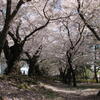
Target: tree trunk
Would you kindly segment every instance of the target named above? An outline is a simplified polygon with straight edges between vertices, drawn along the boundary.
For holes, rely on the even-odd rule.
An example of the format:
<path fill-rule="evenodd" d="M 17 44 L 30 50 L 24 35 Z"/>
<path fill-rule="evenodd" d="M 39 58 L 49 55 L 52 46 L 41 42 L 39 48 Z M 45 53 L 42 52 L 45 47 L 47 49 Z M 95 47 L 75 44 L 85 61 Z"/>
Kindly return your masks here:
<path fill-rule="evenodd" d="M 100 96 L 100 90 L 97 94 L 97 96 Z"/>
<path fill-rule="evenodd" d="M 70 71 L 72 75 L 73 85 L 74 87 L 78 86 L 76 84 L 76 80 L 75 73 L 72 67 L 72 64 L 70 62 Z"/>
<path fill-rule="evenodd" d="M 68 62 L 70 70 L 71 75 L 72 74 L 73 86 L 76 87 L 77 86 L 76 81 L 75 73 L 72 66 L 72 61 L 71 56 L 68 56 Z"/>
<path fill-rule="evenodd" d="M 66 79 L 66 83 L 69 85 L 71 85 L 72 76 L 71 73 L 71 69 L 69 67 L 67 70 L 66 77 L 65 75 Z"/>
<path fill-rule="evenodd" d="M 36 60 L 34 58 L 34 61 L 30 61 L 29 65 L 28 76 L 36 76 L 41 75 L 41 72 L 39 68 L 39 65 L 38 65 Z"/>
<path fill-rule="evenodd" d="M 62 82 L 66 84 L 68 84 L 68 79 L 67 76 L 69 74 L 65 72 L 67 71 L 68 73 L 67 69 L 67 66 L 64 70 L 61 68 L 59 68 L 60 76 Z"/>
<path fill-rule="evenodd" d="M 17 75 L 21 73 L 20 70 L 20 69 L 19 65 L 20 67 L 19 62 L 16 58 L 16 60 L 11 59 L 13 60 L 9 60 L 7 64 L 7 68 L 5 69 L 5 73 L 6 75 L 13 74 L 17 74 Z"/>
<path fill-rule="evenodd" d="M 40 57 L 41 49 L 42 51 L 42 46 L 40 46 L 36 51 L 34 55 L 32 57 L 29 55 L 30 54 L 26 52 L 26 54 L 29 60 L 28 61 L 29 66 L 28 75 L 31 76 L 32 76 L 36 75 L 34 76 L 41 75 L 41 72 L 39 68 L 38 59 Z"/>
<path fill-rule="evenodd" d="M 76 79 L 74 70 L 72 68 L 72 72 L 73 82 L 73 86 L 76 87 L 77 86 L 76 83 Z"/>
<path fill-rule="evenodd" d="M 7 68 L 5 70 L 5 74 L 7 74 L 7 75 L 12 73 L 15 74 L 19 74 L 20 73 L 20 69 L 18 65 L 21 53 L 22 53 L 22 46 L 18 44 L 14 44 L 13 46 L 9 47 L 7 41 L 6 42 L 4 48 L 4 52 L 7 62 Z"/>
<path fill-rule="evenodd" d="M 3 29 L 1 33 L 0 31 L 0 55 L 1 57 L 2 50 L 5 44 L 7 33 L 8 33 L 9 25 L 5 24 L 4 28 Z M 9 24 L 9 23 L 8 22 L 8 24 Z"/>
<path fill-rule="evenodd" d="M 94 66 L 94 77 L 96 81 L 96 83 L 98 83 L 98 79 L 97 75 L 96 66 Z"/>
<path fill-rule="evenodd" d="M 30 61 L 29 60 L 29 65 L 28 76 L 31 76 L 29 77 L 34 76 L 35 71 L 34 70 L 34 66 L 32 62 Z"/>
<path fill-rule="evenodd" d="M 94 45 L 94 77 L 96 81 L 96 83 L 98 83 L 97 70 L 96 62 L 97 58 L 96 49 L 96 45 Z"/>

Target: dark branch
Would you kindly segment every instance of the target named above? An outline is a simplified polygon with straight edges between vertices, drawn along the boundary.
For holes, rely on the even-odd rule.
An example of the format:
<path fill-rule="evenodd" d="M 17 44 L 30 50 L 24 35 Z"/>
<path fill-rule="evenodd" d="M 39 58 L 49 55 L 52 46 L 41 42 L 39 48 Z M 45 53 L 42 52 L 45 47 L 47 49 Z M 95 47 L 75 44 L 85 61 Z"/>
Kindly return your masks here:
<path fill-rule="evenodd" d="M 73 16 L 71 14 L 67 16 L 59 17 L 53 18 L 49 18 L 51 17 L 47 15 L 45 10 L 49 0 L 46 0 L 46 2 L 44 6 L 43 11 L 44 17 L 48 20 L 53 21 L 54 20 L 65 19 L 70 18 L 68 17 Z"/>
<path fill-rule="evenodd" d="M 70 31 L 67 25 L 63 24 L 67 30 L 68 32 L 68 37 L 71 44 L 71 48 L 75 48 L 73 46 L 73 43 L 70 35 Z"/>
<path fill-rule="evenodd" d="M 8 34 L 12 39 L 14 42 L 15 44 L 17 41 L 17 40 L 14 35 L 14 34 L 9 31 Z"/>
<path fill-rule="evenodd" d="M 20 0 L 17 5 L 13 12 L 12 13 L 10 17 L 10 19 L 13 19 L 16 15 L 22 5 L 22 4 L 26 3 L 22 0 Z M 32 1 L 30 0 L 26 0 L 26 2 Z"/>
<path fill-rule="evenodd" d="M 6 21 L 8 21 L 10 17 L 11 11 L 11 1 L 13 0 L 7 0 L 7 4 L 6 11 Z"/>
<path fill-rule="evenodd" d="M 77 10 L 79 15 L 84 23 L 88 28 L 94 35 L 97 39 L 98 40 L 100 41 L 100 37 L 99 36 L 95 30 L 95 29 L 90 26 L 92 25 L 89 25 L 83 15 L 80 10 L 81 5 L 80 4 L 80 0 L 77 0 L 78 6 Z"/>
<path fill-rule="evenodd" d="M 82 38 L 82 34 L 84 30 L 85 26 L 86 25 L 84 25 L 80 33 L 79 32 L 80 36 L 76 42 L 74 46 L 74 47 L 78 45 L 78 44 L 81 40 Z"/>
<path fill-rule="evenodd" d="M 24 38 L 23 43 L 24 44 L 30 36 L 31 36 L 36 32 L 44 28 L 49 24 L 49 19 L 45 24 L 39 27 L 34 30 Z"/>
<path fill-rule="evenodd" d="M 39 56 L 41 53 L 42 49 L 42 45 L 40 45 L 38 49 L 36 51 L 34 55 Z"/>
<path fill-rule="evenodd" d="M 26 3 L 22 0 L 20 0 L 17 5 L 13 12 L 12 11 L 11 18 L 9 19 L 13 19 L 16 15 L 22 5 L 22 4 Z"/>
<path fill-rule="evenodd" d="M 31 58 L 30 54 L 28 52 L 24 52 L 30 61 Z"/>
<path fill-rule="evenodd" d="M 8 44 L 8 43 L 7 39 L 4 45 L 4 49 L 3 47 L 5 57 L 8 61 L 9 60 L 10 54 L 10 48 Z"/>
<path fill-rule="evenodd" d="M 19 23 L 16 30 L 16 38 L 19 40 L 21 40 L 19 33 L 19 29 L 21 25 L 21 22 L 19 22 Z"/>

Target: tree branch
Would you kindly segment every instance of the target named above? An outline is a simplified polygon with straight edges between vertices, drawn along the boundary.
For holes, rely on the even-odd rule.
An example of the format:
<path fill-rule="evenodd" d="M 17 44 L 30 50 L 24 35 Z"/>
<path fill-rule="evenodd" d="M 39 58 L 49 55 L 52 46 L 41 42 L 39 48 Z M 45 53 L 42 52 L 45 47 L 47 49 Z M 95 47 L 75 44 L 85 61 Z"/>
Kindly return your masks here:
<path fill-rule="evenodd" d="M 95 29 L 90 26 L 92 25 L 89 25 L 83 15 L 80 10 L 81 6 L 80 4 L 80 0 L 77 0 L 78 6 L 77 10 L 79 15 L 84 23 L 88 28 L 94 35 L 97 39 L 98 40 L 100 41 L 100 37 L 99 36 L 95 30 Z"/>
<path fill-rule="evenodd" d="M 9 60 L 10 54 L 10 47 L 8 46 L 8 42 L 7 39 L 4 45 L 4 49 L 3 47 L 5 57 L 8 61 Z"/>
<path fill-rule="evenodd" d="M 24 0 L 20 0 L 17 5 L 13 12 L 12 13 L 10 17 L 10 19 L 13 19 L 16 15 L 23 3 L 24 5 L 25 1 Z M 32 1 L 30 0 L 26 0 L 26 2 Z"/>
<path fill-rule="evenodd" d="M 34 30 L 24 38 L 23 43 L 24 44 L 30 36 L 31 36 L 36 32 L 43 29 L 44 28 L 49 24 L 49 19 L 45 24 L 39 27 Z"/>
<path fill-rule="evenodd" d="M 75 48 L 73 46 L 73 43 L 70 35 L 70 31 L 68 27 L 68 26 L 63 23 L 63 25 L 64 25 L 68 32 L 68 37 L 71 44 L 71 48 Z"/>
<path fill-rule="evenodd" d="M 17 41 L 17 40 L 14 35 L 14 34 L 9 31 L 8 34 L 12 39 L 14 42 L 15 44 Z"/>
<path fill-rule="evenodd" d="M 19 23 L 16 30 L 16 38 L 19 40 L 21 40 L 19 33 L 19 29 L 21 25 L 21 22 L 19 22 Z"/>
<path fill-rule="evenodd" d="M 10 17 L 11 13 L 11 5 L 12 1 L 11 3 L 12 0 L 7 0 L 7 4 L 6 11 L 6 20 L 4 21 L 8 21 Z"/>

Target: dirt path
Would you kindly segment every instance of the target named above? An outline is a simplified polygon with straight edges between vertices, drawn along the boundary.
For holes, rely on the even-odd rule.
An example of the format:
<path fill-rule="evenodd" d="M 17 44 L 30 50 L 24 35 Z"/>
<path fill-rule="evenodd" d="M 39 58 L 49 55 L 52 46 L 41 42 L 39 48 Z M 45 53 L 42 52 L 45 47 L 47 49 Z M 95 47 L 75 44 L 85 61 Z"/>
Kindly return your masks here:
<path fill-rule="evenodd" d="M 32 84 L 28 85 L 27 83 L 23 84 L 25 83 L 20 84 L 16 84 L 16 81 L 0 80 L 0 97 L 4 98 L 1 100 L 100 100 L 100 97 L 96 96 L 96 95 L 99 90 L 94 88 L 95 89 L 87 88 L 89 89 L 84 89 L 84 90 L 80 88 L 81 89 L 74 88 L 74 89 L 69 87 L 65 85 L 60 82 L 46 82 L 40 81 L 39 83 L 41 84 L 34 84 L 34 85 Z M 53 91 L 55 92 L 52 92 Z"/>
<path fill-rule="evenodd" d="M 69 90 L 62 88 L 61 88 L 47 84 L 40 82 L 40 86 L 46 88 L 47 89 L 51 89 L 53 91 L 66 94 L 74 94 L 83 96 L 96 95 L 98 93 L 99 89 L 88 89 L 80 90 L 82 89 Z"/>

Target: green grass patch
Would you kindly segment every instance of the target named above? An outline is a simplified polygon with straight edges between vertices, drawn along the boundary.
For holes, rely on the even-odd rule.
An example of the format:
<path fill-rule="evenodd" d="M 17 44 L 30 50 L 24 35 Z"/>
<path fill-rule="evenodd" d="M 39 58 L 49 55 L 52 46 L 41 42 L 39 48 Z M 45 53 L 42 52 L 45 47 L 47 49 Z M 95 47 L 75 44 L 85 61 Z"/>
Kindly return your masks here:
<path fill-rule="evenodd" d="M 59 94 L 58 93 L 53 91 L 49 89 L 45 89 L 44 87 L 39 87 L 38 90 L 38 92 L 44 96 L 46 98 L 54 99 L 55 98 L 59 97 Z"/>
<path fill-rule="evenodd" d="M 80 79 L 76 81 L 79 83 L 96 83 L 96 80 L 90 79 L 85 80 L 87 79 Z"/>

